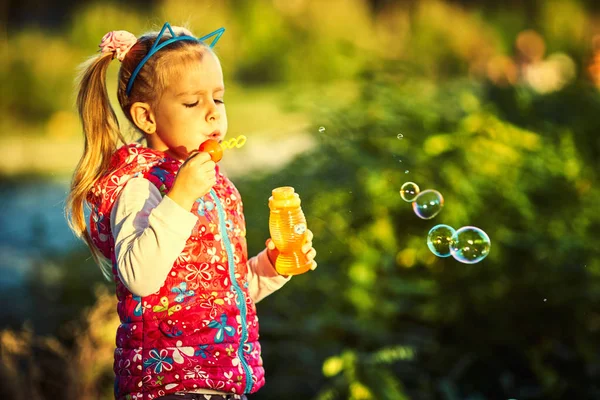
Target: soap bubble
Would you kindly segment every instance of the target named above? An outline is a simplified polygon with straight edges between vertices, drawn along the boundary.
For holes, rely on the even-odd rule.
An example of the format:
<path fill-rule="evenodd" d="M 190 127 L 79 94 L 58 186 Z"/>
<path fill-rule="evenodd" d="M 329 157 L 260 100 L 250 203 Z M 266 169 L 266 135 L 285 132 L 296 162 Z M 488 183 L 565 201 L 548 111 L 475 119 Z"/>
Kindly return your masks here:
<path fill-rule="evenodd" d="M 441 210 L 444 204 L 444 200 L 441 194 L 435 190 L 429 189 L 419 193 L 415 200 L 412 203 L 413 209 L 415 213 L 419 218 L 426 219 L 430 219 L 436 216 Z"/>
<path fill-rule="evenodd" d="M 490 239 L 486 233 L 479 228 L 472 226 L 465 226 L 457 230 L 452 236 L 450 247 L 451 254 L 457 261 L 468 264 L 476 263 L 484 259 L 489 253 L 491 245 Z"/>
<path fill-rule="evenodd" d="M 456 232 L 455 229 L 447 225 L 440 224 L 433 227 L 429 232 L 427 238 L 427 244 L 432 253 L 439 257 L 448 257 L 451 255 L 450 246 L 451 241 L 454 234 Z"/>
<path fill-rule="evenodd" d="M 399 133 L 397 136 L 398 139 L 403 139 L 404 135 L 403 137 L 403 134 Z"/>
<path fill-rule="evenodd" d="M 324 126 L 320 126 L 322 127 L 318 127 L 320 128 L 318 129 L 320 133 L 326 132 L 324 131 L 326 130 Z"/>
<path fill-rule="evenodd" d="M 403 200 L 407 202 L 410 202 L 414 201 L 418 194 L 419 194 L 420 190 L 417 184 L 412 182 L 407 182 L 402 185 L 400 190 L 400 194 Z"/>

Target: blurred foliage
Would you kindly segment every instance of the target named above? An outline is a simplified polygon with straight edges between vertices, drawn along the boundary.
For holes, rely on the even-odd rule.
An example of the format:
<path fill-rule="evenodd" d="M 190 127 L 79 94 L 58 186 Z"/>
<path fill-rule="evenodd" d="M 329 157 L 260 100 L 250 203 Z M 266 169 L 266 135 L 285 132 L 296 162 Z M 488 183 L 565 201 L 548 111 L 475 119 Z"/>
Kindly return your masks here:
<path fill-rule="evenodd" d="M 23 135 L 62 137 L 80 137 L 74 106 L 73 86 L 75 67 L 94 53 L 102 36 L 111 29 L 126 29 L 137 34 L 160 28 L 165 20 L 177 25 L 187 25 L 199 35 L 225 25 L 228 40 L 221 40 L 216 49 L 222 60 L 228 85 L 244 85 L 287 84 L 296 91 L 308 84 L 329 85 L 334 82 L 357 80 L 366 64 L 380 60 L 402 61 L 433 78 L 458 76 L 480 72 L 494 56 L 511 54 L 517 33 L 528 28 L 535 29 L 548 39 L 548 52 L 559 50 L 583 61 L 590 56 L 591 36 L 596 32 L 592 18 L 579 1 L 546 1 L 537 6 L 535 24 L 518 8 L 488 10 L 484 7 L 463 8 L 440 1 L 407 2 L 354 0 L 330 0 L 325 3 L 306 0 L 260 0 L 193 2 L 175 0 L 150 2 L 146 8 L 122 2 L 81 3 L 65 16 L 65 25 L 49 30 L 27 20 L 23 26 L 11 27 L 0 47 L 0 77 L 5 95 L 0 98 L 0 119 L 3 135 L 17 137 Z M 115 92 L 117 62 L 107 78 L 111 93 Z"/>
<path fill-rule="evenodd" d="M 274 397 L 304 388 L 303 383 L 293 390 L 280 383 L 295 375 L 282 366 L 294 365 L 308 381 L 327 387 L 320 398 L 448 398 L 590 399 L 598 397 L 599 297 L 600 252 L 596 245 L 600 216 L 597 211 L 600 190 L 592 184 L 598 180 L 597 122 L 589 117 L 600 105 L 596 91 L 585 84 L 574 84 L 557 94 L 542 96 L 524 87 L 500 89 L 490 84 L 457 79 L 432 86 L 431 81 L 400 73 L 390 65 L 365 74 L 363 94 L 355 104 L 342 110 L 327 110 L 319 121 L 329 119 L 313 153 L 302 155 L 281 172 L 238 183 L 245 200 L 251 246 L 258 249 L 264 236 L 265 194 L 275 187 L 290 184 L 300 193 L 317 248 L 320 267 L 313 274 L 297 277 L 259 309 L 271 318 L 262 325 L 266 364 L 279 366 L 269 372 L 270 382 L 276 381 L 281 391 L 268 385 Z M 493 241 L 490 255 L 479 264 L 468 265 L 432 256 L 425 243 L 427 230 L 441 222 L 457 228 L 472 224 L 485 230 Z M 419 220 L 397 192 L 407 180 L 441 191 L 447 204 L 435 221 Z M 414 359 L 400 358 L 393 365 L 374 368 L 367 357 L 391 346 L 404 346 Z M 331 382 L 323 380 L 315 360 L 339 356 L 341 376 Z M 404 139 L 396 139 L 397 132 L 404 132 Z"/>
<path fill-rule="evenodd" d="M 52 337 L 36 336 L 30 327 L 26 326 L 20 331 L 3 330 L 0 334 L 0 383 L 0 394 L 3 399 L 80 399 L 107 398 L 113 397 L 113 385 L 114 377 L 112 368 L 114 349 L 114 334 L 119 324 L 119 319 L 115 312 L 116 302 L 115 296 L 102 286 L 98 286 L 95 294 L 96 306 L 84 312 L 80 320 L 74 320 L 64 326 L 71 331 L 60 340 Z"/>
<path fill-rule="evenodd" d="M 14 33 L 8 45 L 1 48 L 0 74 L 10 96 L 0 98 L 2 128 L 11 135 L 76 135 L 78 127 L 68 91 L 75 65 L 87 56 L 107 30 L 125 28 L 136 33 L 170 20 L 174 25 L 187 23 L 198 33 L 226 25 L 228 38 L 217 45 L 227 79 L 244 100 L 253 96 L 241 88 L 257 85 L 274 88 L 284 108 L 308 114 L 315 146 L 278 171 L 257 173 L 234 180 L 244 199 L 250 255 L 260 252 L 268 235 L 268 198 L 273 187 L 291 185 L 299 192 L 318 253 L 318 270 L 293 278 L 282 290 L 258 304 L 267 384 L 253 399 L 496 399 L 517 398 L 521 400 L 592 399 L 600 398 L 600 251 L 597 244 L 600 225 L 598 176 L 600 172 L 599 97 L 600 70 L 597 16 L 588 2 L 550 1 L 500 8 L 488 2 L 461 7 L 454 2 L 334 1 L 259 1 L 199 3 L 157 2 L 146 10 L 111 3 L 80 6 L 60 35 L 29 28 Z M 34 336 L 28 328 L 2 332 L 0 381 L 4 390 L 27 387 L 21 394 L 29 399 L 53 398 L 45 381 L 55 379 L 56 365 L 72 365 L 59 371 L 64 382 L 63 398 L 110 398 L 115 324 L 114 300 L 84 252 L 63 258 L 48 257 L 29 285 L 41 313 L 57 320 L 59 341 Z M 484 230 L 492 240 L 490 256 L 471 266 L 433 256 L 426 246 L 426 232 L 440 222 L 457 228 L 471 224 Z M 419 220 L 397 191 L 408 180 L 443 193 L 446 206 L 434 220 Z M 35 53 L 22 51 L 43 40 L 49 44 Z M 261 101 L 254 114 L 267 107 L 268 100 Z M 89 306 L 79 320 L 67 320 Z"/>

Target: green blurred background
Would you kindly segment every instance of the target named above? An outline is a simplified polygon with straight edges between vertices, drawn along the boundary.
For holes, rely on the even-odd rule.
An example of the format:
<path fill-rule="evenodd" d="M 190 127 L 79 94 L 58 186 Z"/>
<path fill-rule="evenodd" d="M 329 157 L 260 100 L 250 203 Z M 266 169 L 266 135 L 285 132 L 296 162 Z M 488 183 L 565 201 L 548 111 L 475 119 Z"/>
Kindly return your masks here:
<path fill-rule="evenodd" d="M 63 216 L 65 193 L 84 143 L 73 101 L 77 65 L 93 54 L 106 31 L 124 29 L 137 34 L 160 28 L 165 21 L 190 27 L 198 36 L 223 26 L 227 29 L 216 48 L 225 72 L 230 138 L 244 133 L 249 140 L 242 149 L 227 151 L 222 164 L 244 197 L 250 255 L 260 252 L 268 235 L 268 198 L 273 187 L 291 184 L 300 195 L 318 254 L 319 269 L 296 278 L 258 305 L 267 383 L 252 399 L 469 399 L 600 399 L 600 134 L 600 7 L 593 1 L 414 1 L 368 0 L 144 1 L 118 2 L 15 0 L 4 3 L 0 28 L 0 149 L 0 399 L 109 399 L 112 395 L 112 360 L 117 322 L 112 284 L 104 282 L 87 249 L 69 232 Z M 433 255 L 426 246 L 427 231 L 438 223 L 478 226 L 492 239 L 490 256 L 471 266 Z M 406 180 L 442 193 L 446 204 L 433 220 L 419 220 L 398 192 Z M 110 68 L 108 86 L 114 95 L 118 62 Z"/>

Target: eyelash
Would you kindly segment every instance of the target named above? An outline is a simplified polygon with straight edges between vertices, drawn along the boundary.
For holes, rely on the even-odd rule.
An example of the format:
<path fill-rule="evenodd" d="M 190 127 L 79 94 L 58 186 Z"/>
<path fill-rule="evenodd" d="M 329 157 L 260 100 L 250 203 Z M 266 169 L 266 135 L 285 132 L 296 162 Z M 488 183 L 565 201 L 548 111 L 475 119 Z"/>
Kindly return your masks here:
<path fill-rule="evenodd" d="M 188 108 L 192 108 L 198 105 L 199 103 L 199 101 L 194 102 L 196 103 L 188 104 L 184 104 L 184 106 Z M 224 101 L 222 100 L 214 100 L 215 102 L 220 104 L 224 104 Z"/>

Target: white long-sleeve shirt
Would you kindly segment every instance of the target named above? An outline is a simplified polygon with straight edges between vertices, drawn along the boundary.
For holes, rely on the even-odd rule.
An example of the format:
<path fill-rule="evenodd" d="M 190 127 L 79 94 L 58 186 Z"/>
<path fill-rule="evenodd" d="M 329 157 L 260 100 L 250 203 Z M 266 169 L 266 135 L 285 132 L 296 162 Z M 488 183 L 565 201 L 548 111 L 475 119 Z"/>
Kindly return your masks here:
<path fill-rule="evenodd" d="M 114 239 L 118 274 L 124 285 L 135 295 L 144 296 L 154 293 L 163 285 L 177 257 L 181 254 L 197 220 L 197 216 L 186 210 L 167 196 L 162 197 L 158 189 L 145 178 L 138 177 L 130 180 L 121 193 L 112 210 L 111 217 L 111 229 Z M 282 287 L 290 278 L 278 274 L 269 260 L 266 249 L 248 260 L 248 288 L 250 296 L 255 303 Z"/>

